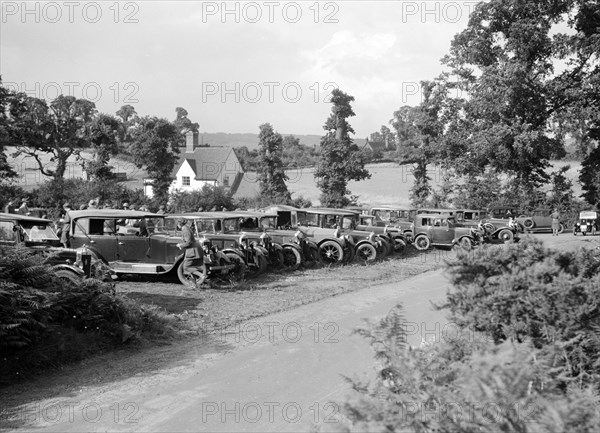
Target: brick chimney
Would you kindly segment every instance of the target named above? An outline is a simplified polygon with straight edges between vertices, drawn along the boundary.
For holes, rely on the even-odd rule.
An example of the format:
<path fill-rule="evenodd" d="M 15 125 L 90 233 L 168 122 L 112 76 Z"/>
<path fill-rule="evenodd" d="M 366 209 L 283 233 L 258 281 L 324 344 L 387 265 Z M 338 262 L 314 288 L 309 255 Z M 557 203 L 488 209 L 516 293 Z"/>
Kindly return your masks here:
<path fill-rule="evenodd" d="M 193 152 L 195 147 L 198 146 L 198 133 L 196 132 L 188 131 L 185 136 L 186 140 L 186 153 L 191 153 Z"/>

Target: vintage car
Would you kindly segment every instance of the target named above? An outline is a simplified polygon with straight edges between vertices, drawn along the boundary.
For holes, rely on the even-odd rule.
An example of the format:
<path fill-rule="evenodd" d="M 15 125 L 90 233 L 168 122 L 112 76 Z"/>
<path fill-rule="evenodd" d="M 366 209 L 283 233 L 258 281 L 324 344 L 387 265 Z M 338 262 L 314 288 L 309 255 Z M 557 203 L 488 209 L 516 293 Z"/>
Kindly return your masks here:
<path fill-rule="evenodd" d="M 412 241 L 413 223 L 416 213 L 416 209 L 399 206 L 381 206 L 377 207 L 372 207 L 369 213 L 375 217 L 374 224 L 382 227 L 389 226 L 397 228 L 402 233 L 408 242 Z"/>
<path fill-rule="evenodd" d="M 317 225 L 312 223 L 313 217 L 309 220 L 306 209 L 301 209 L 286 205 L 273 205 L 259 210 L 262 212 L 277 214 L 277 228 L 287 230 L 293 229 L 299 231 L 298 236 L 317 245 L 319 249 L 319 258 L 322 264 L 329 265 L 342 263 L 351 260 L 354 256 L 354 242 L 351 237 L 342 235 L 341 230 L 324 229 Z"/>
<path fill-rule="evenodd" d="M 525 217 L 525 213 L 517 208 L 519 207 L 512 205 L 505 205 L 503 206 L 495 206 L 487 208 L 487 218 L 485 218 L 484 225 L 488 236 L 493 237 L 497 237 L 503 228 L 507 228 L 511 229 L 516 228 L 516 233 L 525 233 L 525 226 L 518 220 Z"/>
<path fill-rule="evenodd" d="M 46 219 L 18 214 L 10 213 L 0 213 L 0 246 L 23 247 L 45 256 L 44 263 L 53 266 L 56 273 L 60 278 L 71 281 L 76 281 L 86 276 L 81 268 L 75 265 L 76 259 L 76 254 L 75 250 L 63 248 L 59 239 L 52 228 L 52 221 Z"/>
<path fill-rule="evenodd" d="M 241 227 L 242 215 L 226 212 L 192 212 L 194 213 L 171 214 L 166 217 L 167 224 L 171 227 L 176 226 L 175 222 L 182 216 L 192 222 L 191 229 L 198 238 L 203 235 L 211 239 L 212 245 L 225 252 L 238 254 L 243 259 L 247 276 L 255 277 L 266 272 L 269 266 L 270 258 L 276 261 L 279 257 L 274 253 L 277 249 L 268 235 L 262 237 L 248 235 Z M 279 261 L 275 266 L 280 266 Z"/>
<path fill-rule="evenodd" d="M 578 220 L 575 223 L 573 227 L 573 234 L 581 233 L 585 236 L 587 234 L 595 235 L 598 230 L 599 232 L 600 226 L 598 219 L 598 212 L 594 211 L 580 211 Z"/>
<path fill-rule="evenodd" d="M 472 247 L 481 243 L 481 239 L 477 233 L 471 228 L 457 226 L 455 217 L 445 214 L 431 214 L 423 213 L 416 216 L 414 223 L 414 245 L 417 250 L 426 250 L 433 246 L 458 246 L 469 251 Z"/>
<path fill-rule="evenodd" d="M 355 246 L 353 253 L 347 260 L 349 263 L 355 257 L 362 261 L 373 261 L 379 258 L 383 258 L 389 254 L 392 249 L 391 244 L 387 235 L 378 235 L 373 231 L 367 231 L 357 230 L 356 225 L 358 220 L 358 216 L 354 211 L 330 208 L 309 208 L 303 209 L 306 213 L 306 225 L 310 227 L 315 227 L 332 230 L 335 232 L 339 230 L 343 236 L 349 238 Z"/>
<path fill-rule="evenodd" d="M 516 221 L 523 226 L 525 231 L 533 233 L 536 232 L 552 232 L 552 219 L 551 215 L 553 211 L 550 209 L 536 209 L 531 212 L 523 213 L 516 218 Z M 565 229 L 565 224 L 560 221 L 558 233 L 563 233 Z"/>
<path fill-rule="evenodd" d="M 301 265 L 307 268 L 311 268 L 320 263 L 319 256 L 319 248 L 317 244 L 307 239 L 300 230 L 280 229 L 277 223 L 278 213 L 272 213 L 253 211 L 235 211 L 234 213 L 241 217 L 241 225 L 244 232 L 255 239 L 264 238 L 263 234 L 266 233 L 272 241 L 272 245 L 278 248 L 278 258 L 281 262 L 281 267 L 287 270 L 295 270 Z"/>
<path fill-rule="evenodd" d="M 384 225 L 386 226 L 377 225 L 375 216 L 366 214 L 357 215 L 358 220 L 352 222 L 356 230 L 368 232 L 372 232 L 379 236 L 384 237 L 391 247 L 391 252 L 398 253 L 404 252 L 408 243 L 409 243 L 407 239 L 400 229 L 391 225 Z"/>
<path fill-rule="evenodd" d="M 77 250 L 78 256 L 91 255 L 93 261 L 100 261 L 117 277 L 125 275 L 176 275 L 184 285 L 191 285 L 190 279 L 183 271 L 183 251 L 176 246 L 181 240 L 181 236 L 163 215 L 142 211 L 110 209 L 89 209 L 91 210 L 70 211 L 71 222 L 69 231 L 71 247 Z M 238 252 L 221 251 L 213 245 L 210 235 L 198 240 L 202 245 L 205 252 L 203 272 L 207 278 L 216 277 L 237 280 L 243 277 L 245 265 Z"/>

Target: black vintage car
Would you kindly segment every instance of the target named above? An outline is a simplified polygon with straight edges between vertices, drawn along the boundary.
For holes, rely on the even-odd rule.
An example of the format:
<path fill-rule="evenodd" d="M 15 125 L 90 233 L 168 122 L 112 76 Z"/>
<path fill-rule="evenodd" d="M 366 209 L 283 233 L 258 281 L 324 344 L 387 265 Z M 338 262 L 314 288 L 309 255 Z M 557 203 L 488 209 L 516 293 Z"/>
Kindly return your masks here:
<path fill-rule="evenodd" d="M 594 211 L 581 211 L 578 219 L 575 223 L 573 227 L 573 234 L 576 235 L 580 233 L 585 236 L 586 234 L 595 235 L 600 229 L 600 225 L 598 219 L 598 212 Z"/>
<path fill-rule="evenodd" d="M 71 247 L 77 249 L 78 253 L 84 252 L 92 255 L 93 260 L 99 260 L 109 268 L 117 277 L 130 274 L 143 275 L 176 275 L 183 284 L 190 285 L 190 281 L 183 271 L 183 251 L 176 246 L 181 240 L 181 234 L 175 231 L 175 220 L 166 220 L 165 216 L 142 211 L 109 209 L 90 209 L 70 212 L 71 223 L 69 232 Z M 204 236 L 198 239 L 205 251 L 204 273 L 206 277 L 225 277 L 236 280 L 243 276 L 245 266 L 238 252 L 223 251 L 213 244 L 210 236 Z"/>
<path fill-rule="evenodd" d="M 76 250 L 63 248 L 60 241 L 52 227 L 52 221 L 36 217 L 10 213 L 0 213 L 0 246 L 15 247 L 24 247 L 38 254 L 43 254 L 45 263 L 53 266 L 58 276 L 66 280 L 76 281 L 85 276 L 83 270 L 79 267 L 75 265 L 76 259 Z"/>

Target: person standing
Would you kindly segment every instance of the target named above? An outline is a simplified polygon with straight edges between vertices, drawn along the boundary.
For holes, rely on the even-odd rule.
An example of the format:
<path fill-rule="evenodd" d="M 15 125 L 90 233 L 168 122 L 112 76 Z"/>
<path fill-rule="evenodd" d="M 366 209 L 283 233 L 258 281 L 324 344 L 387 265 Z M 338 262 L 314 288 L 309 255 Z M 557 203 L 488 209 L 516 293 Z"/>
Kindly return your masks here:
<path fill-rule="evenodd" d="M 191 229 L 187 224 L 187 219 L 183 218 L 180 218 L 177 223 L 178 228 L 180 228 L 182 233 L 182 242 L 177 244 L 178 249 L 184 249 L 184 257 L 182 265 L 184 274 L 191 275 L 197 288 L 205 281 L 203 251 L 202 249 L 195 239 Z"/>
<path fill-rule="evenodd" d="M 61 236 L 61 242 L 65 248 L 70 248 L 70 225 L 71 221 L 70 212 L 72 209 L 70 203 L 66 203 L 62 206 L 65 212 L 63 219 L 63 226 Z"/>
<path fill-rule="evenodd" d="M 27 204 L 28 200 L 27 198 L 23 198 L 22 201 L 21 206 L 18 208 L 17 213 L 23 215 L 27 215 L 29 214 L 29 210 Z"/>
<path fill-rule="evenodd" d="M 9 201 L 5 207 L 4 210 L 4 212 L 9 214 L 11 213 L 15 213 L 15 211 L 14 204 L 12 200 L 9 200 Z"/>
<path fill-rule="evenodd" d="M 560 223 L 560 215 L 557 209 L 554 209 L 554 211 L 550 216 L 552 219 L 552 234 L 553 236 L 557 236 L 559 235 Z"/>

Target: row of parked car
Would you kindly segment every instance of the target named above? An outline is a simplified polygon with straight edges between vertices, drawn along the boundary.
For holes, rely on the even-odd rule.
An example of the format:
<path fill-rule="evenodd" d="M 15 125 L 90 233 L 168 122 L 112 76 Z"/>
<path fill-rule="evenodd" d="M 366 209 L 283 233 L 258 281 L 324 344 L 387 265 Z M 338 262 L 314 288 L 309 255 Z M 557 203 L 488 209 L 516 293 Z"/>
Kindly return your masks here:
<path fill-rule="evenodd" d="M 186 218 L 204 252 L 204 272 L 206 277 L 233 280 L 259 275 L 270 269 L 290 270 L 357 261 L 370 262 L 404 250 L 410 244 L 420 251 L 435 246 L 457 246 L 466 250 L 484 242 L 513 242 L 524 231 L 545 228 L 544 221 L 533 216 L 515 215 L 510 208 L 496 208 L 490 211 L 443 209 L 410 209 L 389 206 L 364 209 L 299 208 L 279 205 L 255 211 L 209 212 L 185 213 L 162 215 L 144 211 L 109 209 L 91 209 L 70 212 L 70 248 L 63 249 L 48 220 L 13 214 L 0 214 L 0 245 L 22 245 L 48 254 L 48 262 L 55 266 L 60 277 L 73 280 L 103 272 L 109 272 L 114 279 L 127 274 L 150 275 L 176 275 L 183 284 L 191 284 L 183 268 L 183 252 L 176 246 L 182 239 L 176 223 L 181 218 Z M 587 231 L 587 227 L 580 224 L 578 229 Z"/>

